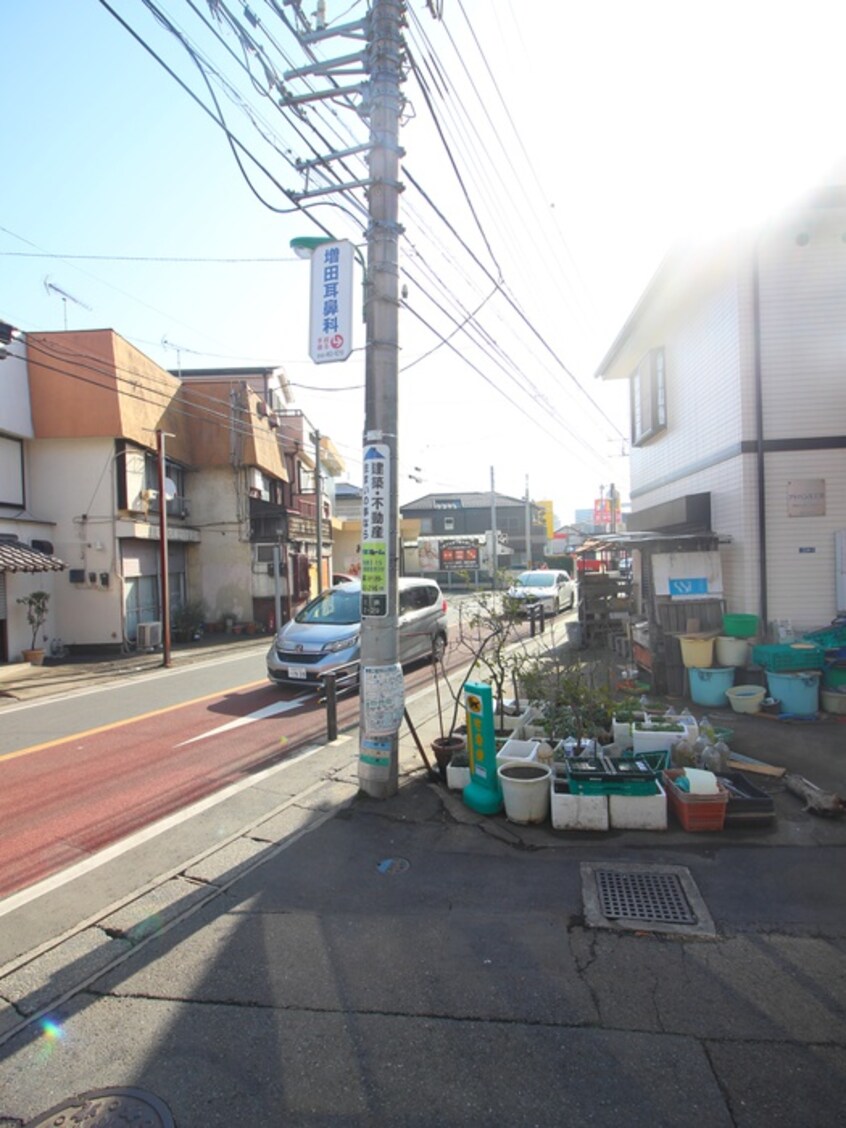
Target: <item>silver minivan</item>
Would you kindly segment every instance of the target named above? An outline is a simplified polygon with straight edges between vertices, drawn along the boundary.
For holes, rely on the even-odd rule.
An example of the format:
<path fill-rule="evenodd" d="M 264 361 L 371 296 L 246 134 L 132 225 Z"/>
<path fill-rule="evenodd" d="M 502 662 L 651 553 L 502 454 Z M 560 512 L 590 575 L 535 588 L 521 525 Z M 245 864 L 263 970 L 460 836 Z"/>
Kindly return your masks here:
<path fill-rule="evenodd" d="M 323 674 L 352 664 L 350 674 L 356 677 L 360 651 L 361 609 L 361 581 L 350 581 L 326 590 L 310 602 L 279 630 L 267 654 L 267 669 L 270 682 L 319 688 Z M 399 658 L 403 665 L 444 652 L 447 641 L 447 605 L 437 582 L 427 579 L 403 577 L 398 580 L 399 615 L 398 626 Z"/>

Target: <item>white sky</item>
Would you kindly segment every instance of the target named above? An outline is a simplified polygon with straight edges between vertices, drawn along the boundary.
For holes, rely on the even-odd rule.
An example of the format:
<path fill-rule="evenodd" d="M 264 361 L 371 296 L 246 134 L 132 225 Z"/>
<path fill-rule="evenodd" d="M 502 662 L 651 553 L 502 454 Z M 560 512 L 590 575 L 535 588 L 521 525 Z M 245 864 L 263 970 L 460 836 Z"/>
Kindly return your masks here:
<path fill-rule="evenodd" d="M 522 496 L 527 476 L 534 499 L 551 498 L 563 523 L 614 480 L 626 495 L 627 469 L 621 436 L 629 434 L 625 388 L 597 385 L 594 370 L 672 241 L 685 233 L 703 237 L 764 216 L 821 177 L 844 155 L 842 61 L 846 14 L 827 0 L 777 6 L 756 0 L 583 4 L 518 0 L 443 0 L 444 22 L 434 22 L 422 0 L 410 0 L 409 45 L 419 66 L 437 59 L 441 79 L 430 78 L 436 112 L 492 253 L 484 246 L 414 77 L 405 84 L 409 121 L 402 131 L 406 166 L 461 236 L 452 235 L 411 185 L 402 196 L 409 311 L 401 313 L 400 501 L 431 491 L 488 490 L 492 466 L 499 491 Z M 363 325 L 356 325 L 358 350 L 344 365 L 312 365 L 306 351 L 308 268 L 287 249 L 291 236 L 315 233 L 306 215 L 276 215 L 259 204 L 239 172 L 221 132 L 97 0 L 12 0 L 4 6 L 4 64 L 0 71 L 5 153 L 0 216 L 0 317 L 25 330 L 71 329 L 111 327 L 167 368 L 177 365 L 176 343 L 184 366 L 272 363 L 286 367 L 299 407 L 341 449 L 351 481 L 359 483 L 363 401 Z M 207 103 L 197 68 L 138 0 L 109 2 Z M 301 188 L 299 177 L 221 94 L 226 117 L 288 190 Z M 294 157 L 306 150 L 280 113 L 241 83 Z M 487 299 L 476 320 L 487 336 L 484 350 L 473 344 L 433 302 L 458 319 Z M 186 0 L 160 0 L 159 7 L 193 37 L 200 25 Z M 275 263 L 147 262 L 107 261 L 133 256 L 202 258 L 279 258 Z M 326 111 L 322 124 L 363 136 L 363 125 L 350 110 Z M 360 232 L 335 208 L 317 214 L 337 234 L 361 242 Z M 327 0 L 327 18 L 344 22 L 363 13 L 363 2 Z M 250 4 L 277 42 L 285 35 L 266 0 Z M 496 276 L 495 258 L 511 305 L 470 260 L 468 245 Z M 221 50 L 213 57 L 229 81 L 237 81 L 237 61 Z M 92 309 L 47 294 L 45 278 Z M 325 58 L 355 49 L 346 39 L 320 49 Z M 286 203 L 258 174 L 255 183 L 280 207 Z M 243 19 L 243 4 L 227 0 L 227 7 Z M 106 255 L 96 262 L 61 256 Z"/>

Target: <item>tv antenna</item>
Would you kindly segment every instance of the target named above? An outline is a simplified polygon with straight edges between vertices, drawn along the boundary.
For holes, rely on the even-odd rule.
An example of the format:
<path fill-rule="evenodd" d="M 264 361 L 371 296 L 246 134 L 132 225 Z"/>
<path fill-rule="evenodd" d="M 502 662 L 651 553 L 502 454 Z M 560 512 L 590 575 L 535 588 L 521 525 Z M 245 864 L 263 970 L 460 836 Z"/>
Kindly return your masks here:
<path fill-rule="evenodd" d="M 67 318 L 67 304 L 68 300 L 85 309 L 91 311 L 93 308 L 88 305 L 51 281 L 48 275 L 44 280 L 44 287 L 48 294 L 57 294 L 61 298 L 63 303 L 64 323 L 64 328 L 66 331 L 68 327 Z"/>
<path fill-rule="evenodd" d="M 170 341 L 165 334 L 160 341 L 162 346 L 165 350 L 172 349 L 176 352 L 177 358 L 177 375 L 181 380 L 181 356 L 183 351 L 190 352 L 194 351 L 177 343 Z"/>

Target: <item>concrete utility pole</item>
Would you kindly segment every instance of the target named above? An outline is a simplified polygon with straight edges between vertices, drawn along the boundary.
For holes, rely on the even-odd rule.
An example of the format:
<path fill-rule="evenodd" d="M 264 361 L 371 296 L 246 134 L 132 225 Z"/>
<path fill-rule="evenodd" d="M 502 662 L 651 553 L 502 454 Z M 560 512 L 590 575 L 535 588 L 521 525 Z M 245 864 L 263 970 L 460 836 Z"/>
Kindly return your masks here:
<path fill-rule="evenodd" d="M 169 578 L 169 560 L 167 536 L 166 456 L 165 439 L 169 434 L 157 428 L 157 476 L 159 508 L 159 558 L 162 634 L 162 666 L 166 668 L 171 667 L 171 632 Z"/>
<path fill-rule="evenodd" d="M 492 587 L 495 592 L 497 586 L 498 537 L 497 532 L 496 501 L 494 471 L 494 467 L 491 465 L 490 473 L 491 515 L 491 565 Z"/>
<path fill-rule="evenodd" d="M 398 661 L 398 561 L 399 557 L 398 464 L 398 246 L 400 230 L 398 218 L 400 144 L 399 135 L 403 0 L 373 0 L 369 17 L 366 65 L 369 75 L 370 155 L 369 213 L 366 302 L 365 417 L 363 451 L 361 675 L 359 777 L 360 788 L 373 798 L 389 798 L 398 789 L 398 733 L 404 710 L 403 674 Z"/>
<path fill-rule="evenodd" d="M 526 474 L 525 503 L 525 531 L 526 559 L 525 566 L 528 570 L 533 567 L 531 542 L 531 506 L 529 490 L 529 478 Z"/>
<path fill-rule="evenodd" d="M 319 430 L 315 430 L 310 436 L 315 445 L 315 482 L 317 557 L 317 591 L 318 595 L 323 589 L 323 574 L 322 570 L 323 556 L 322 509 L 323 505 L 322 492 L 321 438 Z"/>

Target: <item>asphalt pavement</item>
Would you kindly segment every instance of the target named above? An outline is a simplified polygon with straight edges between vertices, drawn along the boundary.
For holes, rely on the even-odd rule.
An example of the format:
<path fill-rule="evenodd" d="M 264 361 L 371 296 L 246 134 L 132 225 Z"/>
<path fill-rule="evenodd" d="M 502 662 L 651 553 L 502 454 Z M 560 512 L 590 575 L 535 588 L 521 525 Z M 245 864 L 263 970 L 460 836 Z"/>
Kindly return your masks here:
<path fill-rule="evenodd" d="M 357 789 L 357 732 L 264 771 L 243 791 L 196 816 L 218 822 L 219 840 L 196 856 L 177 859 L 178 842 L 164 834 L 143 848 L 161 852 L 160 870 L 137 887 L 115 885 L 110 905 L 11 958 L 0 969 L 0 1126 L 78 1122 L 193 1126 L 314 1125 L 733 1125 L 752 1128 L 828 1126 L 842 1115 L 846 1092 L 846 899 L 843 888 L 846 819 L 815 816 L 774 776 L 749 776 L 775 799 L 772 825 L 690 834 L 671 820 L 666 831 L 575 832 L 513 825 L 502 815 L 480 817 L 430 775 L 409 732 L 402 733 L 400 792 L 386 802 L 369 799 Z M 708 710 L 710 718 L 733 729 L 732 748 L 846 796 L 843 720 L 823 716 L 812 724 Z M 629 889 L 634 875 L 648 875 L 645 909 L 657 907 L 650 890 L 676 875 L 705 927 L 617 918 L 597 896 L 607 879 Z M 0 929 L 19 933 L 44 919 L 60 920 L 77 893 L 60 886 L 0 917 Z M 74 690 L 67 668 L 0 683 L 13 697 Z M 425 750 L 439 730 L 432 692 L 412 694 L 408 711 Z M 78 678 L 135 676 L 100 666 Z"/>

